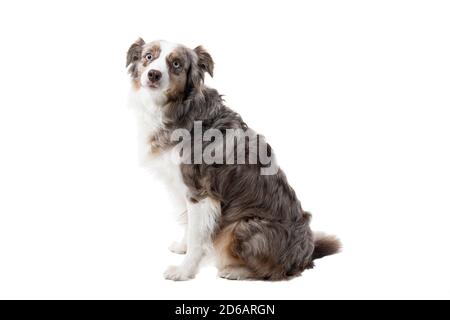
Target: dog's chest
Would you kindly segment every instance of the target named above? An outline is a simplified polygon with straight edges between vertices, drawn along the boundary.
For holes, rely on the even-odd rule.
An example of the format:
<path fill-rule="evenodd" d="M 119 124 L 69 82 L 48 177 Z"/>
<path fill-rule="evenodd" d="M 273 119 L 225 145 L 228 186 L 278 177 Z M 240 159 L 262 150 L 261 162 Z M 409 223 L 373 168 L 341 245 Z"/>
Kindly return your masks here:
<path fill-rule="evenodd" d="M 156 154 L 152 148 L 152 139 L 164 128 L 163 117 L 163 113 L 161 107 L 159 107 L 150 103 L 144 103 L 139 94 L 133 92 L 130 103 L 134 110 L 136 115 L 138 130 L 139 155 L 140 157 L 141 163 L 145 164 L 154 158 Z"/>
<path fill-rule="evenodd" d="M 178 189 L 182 188 L 182 180 L 180 166 L 173 157 L 172 153 L 173 147 L 166 146 L 163 148 L 155 148 L 154 137 L 159 137 L 164 130 L 163 115 L 162 108 L 160 107 L 149 104 L 144 105 L 138 101 L 137 105 L 135 105 L 138 125 L 138 141 L 139 153 L 141 164 L 148 168 L 155 175 L 162 179 L 167 184 Z"/>

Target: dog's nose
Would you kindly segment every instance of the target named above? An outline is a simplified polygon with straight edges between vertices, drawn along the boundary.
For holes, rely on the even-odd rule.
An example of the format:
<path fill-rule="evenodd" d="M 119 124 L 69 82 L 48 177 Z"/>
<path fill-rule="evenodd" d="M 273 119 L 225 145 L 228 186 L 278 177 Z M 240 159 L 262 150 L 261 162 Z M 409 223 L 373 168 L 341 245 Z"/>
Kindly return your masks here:
<path fill-rule="evenodd" d="M 150 70 L 148 73 L 148 77 L 151 82 L 156 82 L 160 80 L 162 76 L 162 73 L 160 71 L 156 70 Z"/>

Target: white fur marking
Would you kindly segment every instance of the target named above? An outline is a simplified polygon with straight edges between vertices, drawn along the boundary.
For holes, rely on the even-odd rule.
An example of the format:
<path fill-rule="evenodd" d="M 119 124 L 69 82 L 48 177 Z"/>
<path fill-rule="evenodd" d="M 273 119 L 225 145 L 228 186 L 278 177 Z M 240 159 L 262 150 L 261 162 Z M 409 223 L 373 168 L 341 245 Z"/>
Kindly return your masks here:
<path fill-rule="evenodd" d="M 201 261 L 207 252 L 209 250 L 213 247 L 212 240 L 212 235 L 217 225 L 221 212 L 220 203 L 210 198 L 207 198 L 195 203 L 188 201 L 188 218 L 187 241 L 187 253 L 181 265 L 179 266 L 172 266 L 168 268 L 164 275 L 166 279 L 175 280 L 186 280 L 194 278 L 197 272 Z"/>
<path fill-rule="evenodd" d="M 150 62 L 148 66 L 144 70 L 141 75 L 140 81 L 141 85 L 140 92 L 141 90 L 142 99 L 147 100 L 152 100 L 156 105 L 163 106 L 166 102 L 166 98 L 165 93 L 168 89 L 170 85 L 169 71 L 166 60 L 167 56 L 171 54 L 178 45 L 176 44 L 164 41 L 159 41 L 160 49 L 160 54 L 158 58 Z M 156 70 L 161 72 L 162 76 L 159 82 L 159 88 L 150 88 L 149 85 L 148 72 L 151 70 Z"/>

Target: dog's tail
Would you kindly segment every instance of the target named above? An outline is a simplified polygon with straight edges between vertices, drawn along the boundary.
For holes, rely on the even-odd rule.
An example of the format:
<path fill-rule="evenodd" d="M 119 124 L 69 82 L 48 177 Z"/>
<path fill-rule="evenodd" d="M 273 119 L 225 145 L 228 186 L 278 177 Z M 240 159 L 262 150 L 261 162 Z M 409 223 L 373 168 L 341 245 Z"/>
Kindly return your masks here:
<path fill-rule="evenodd" d="M 342 245 L 340 241 L 336 236 L 330 235 L 325 234 L 317 231 L 314 235 L 314 249 L 312 257 L 313 260 L 322 258 L 322 257 L 335 254 L 341 251 Z"/>

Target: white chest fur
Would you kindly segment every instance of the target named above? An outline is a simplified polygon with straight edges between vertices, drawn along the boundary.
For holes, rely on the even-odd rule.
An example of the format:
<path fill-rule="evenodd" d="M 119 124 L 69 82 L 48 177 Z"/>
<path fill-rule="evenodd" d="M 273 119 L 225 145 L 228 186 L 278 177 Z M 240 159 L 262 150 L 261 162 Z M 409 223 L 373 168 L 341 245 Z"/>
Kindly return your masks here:
<path fill-rule="evenodd" d="M 179 164 L 174 159 L 172 155 L 172 149 L 156 152 L 152 152 L 150 142 L 150 138 L 159 130 L 163 128 L 163 116 L 162 107 L 154 104 L 152 98 L 148 96 L 145 90 L 132 90 L 130 97 L 130 104 L 136 113 L 138 129 L 138 144 L 140 161 L 142 165 L 150 169 L 151 173 L 162 180 L 169 190 L 170 194 L 177 194 L 177 198 L 183 198 L 182 202 L 184 203 L 184 197 L 188 189 L 183 182 Z"/>
<path fill-rule="evenodd" d="M 130 106 L 134 109 L 136 116 L 138 130 L 139 148 L 139 155 L 142 164 L 145 164 L 150 158 L 151 154 L 151 150 L 149 142 L 150 138 L 159 130 L 163 127 L 163 115 L 162 108 L 154 104 L 151 98 L 145 90 L 134 90 L 132 89 L 130 93 Z"/>

